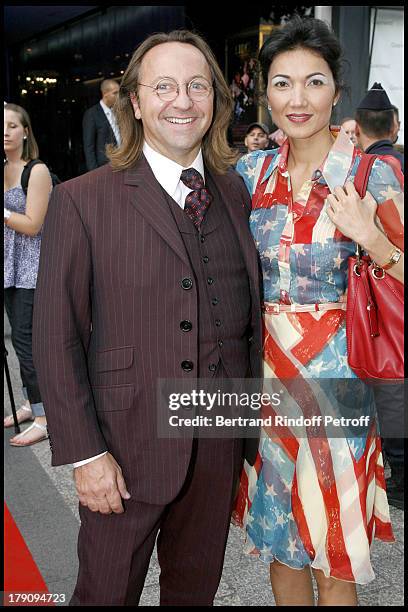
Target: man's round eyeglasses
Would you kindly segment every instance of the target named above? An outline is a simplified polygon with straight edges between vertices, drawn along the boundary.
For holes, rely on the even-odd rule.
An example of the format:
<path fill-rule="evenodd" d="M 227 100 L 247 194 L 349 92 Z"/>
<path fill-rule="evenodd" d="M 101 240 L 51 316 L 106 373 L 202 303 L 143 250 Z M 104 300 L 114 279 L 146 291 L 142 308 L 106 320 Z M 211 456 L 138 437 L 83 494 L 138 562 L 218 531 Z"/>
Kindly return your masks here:
<path fill-rule="evenodd" d="M 166 78 L 161 80 L 154 86 L 152 86 L 140 83 L 138 85 L 153 89 L 160 99 L 164 101 L 172 101 L 176 99 L 179 94 L 180 88 L 181 87 L 174 79 Z M 213 89 L 212 85 L 204 78 L 194 78 L 189 83 L 185 83 L 187 95 L 194 101 L 199 101 L 208 98 Z"/>

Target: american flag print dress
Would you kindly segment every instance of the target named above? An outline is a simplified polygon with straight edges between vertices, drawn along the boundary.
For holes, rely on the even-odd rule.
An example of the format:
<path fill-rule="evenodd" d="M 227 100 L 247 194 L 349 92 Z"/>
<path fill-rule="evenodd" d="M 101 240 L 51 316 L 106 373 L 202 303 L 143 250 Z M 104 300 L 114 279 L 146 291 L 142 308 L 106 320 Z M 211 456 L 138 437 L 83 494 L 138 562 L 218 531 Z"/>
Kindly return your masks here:
<path fill-rule="evenodd" d="M 246 533 L 245 551 L 268 563 L 277 560 L 296 570 L 309 566 L 323 571 L 326 577 L 365 584 L 375 578 L 370 559 L 370 546 L 374 537 L 390 542 L 394 541 L 386 495 L 382 453 L 371 389 L 367 387 L 359 398 L 364 404 L 364 411 L 374 416 L 364 435 L 328 437 L 323 428 L 319 436 L 309 436 L 307 427 L 303 435 L 289 427 L 280 425 L 262 429 L 257 458 L 253 466 L 245 462 L 232 521 L 243 527 Z M 240 159 L 237 167 L 252 197 L 250 228 L 259 253 L 263 276 L 263 300 L 273 304 L 302 304 L 343 303 L 346 298 L 348 257 L 356 252 L 356 244 L 337 230 L 326 213 L 329 185 L 341 185 L 354 178 L 361 156 L 342 129 L 331 128 L 335 141 L 325 160 L 293 199 L 287 164 L 290 143 L 286 140 L 279 150 L 253 152 Z M 300 379 L 306 388 L 313 379 L 348 379 L 357 378 L 348 365 L 344 308 L 312 312 L 282 312 L 263 315 L 263 350 L 264 384 L 273 379 L 289 389 L 288 380 Z M 374 162 L 367 188 L 377 202 L 376 222 L 394 244 L 403 249 L 403 175 L 395 158 L 381 156 Z M 298 393 L 291 404 L 295 414 L 304 415 L 308 408 Z"/>

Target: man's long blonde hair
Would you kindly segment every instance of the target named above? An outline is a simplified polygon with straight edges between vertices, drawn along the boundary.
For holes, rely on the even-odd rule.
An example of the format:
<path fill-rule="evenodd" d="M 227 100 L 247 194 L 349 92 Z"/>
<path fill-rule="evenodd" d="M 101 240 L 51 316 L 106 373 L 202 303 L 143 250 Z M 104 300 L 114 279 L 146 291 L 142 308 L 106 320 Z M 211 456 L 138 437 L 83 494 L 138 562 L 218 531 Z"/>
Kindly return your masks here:
<path fill-rule="evenodd" d="M 187 30 L 175 30 L 169 33 L 158 33 L 148 37 L 135 51 L 123 76 L 118 97 L 114 109 L 121 135 L 121 146 L 108 145 L 106 151 L 114 171 L 124 170 L 133 166 L 142 154 L 144 139 L 143 124 L 141 120 L 136 120 L 130 98 L 130 94 L 137 91 L 137 85 L 143 58 L 148 51 L 158 45 L 169 42 L 178 42 L 192 45 L 201 51 L 207 60 L 213 80 L 214 94 L 214 113 L 211 125 L 204 137 L 202 143 L 202 148 L 204 160 L 209 169 L 219 174 L 224 174 L 230 166 L 236 163 L 238 154 L 231 149 L 227 140 L 227 131 L 233 109 L 233 102 L 229 89 L 214 55 L 208 45 L 199 35 Z"/>

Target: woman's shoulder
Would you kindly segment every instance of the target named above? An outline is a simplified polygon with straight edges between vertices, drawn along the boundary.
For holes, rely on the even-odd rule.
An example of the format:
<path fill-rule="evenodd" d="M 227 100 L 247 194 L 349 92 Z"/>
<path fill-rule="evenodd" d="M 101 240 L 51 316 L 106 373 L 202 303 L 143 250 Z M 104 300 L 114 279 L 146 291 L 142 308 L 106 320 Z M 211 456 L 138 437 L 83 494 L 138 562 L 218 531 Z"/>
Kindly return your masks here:
<path fill-rule="evenodd" d="M 404 178 L 399 161 L 394 157 L 386 155 L 377 155 L 372 167 L 368 178 L 367 189 L 379 203 L 395 197 L 399 194 L 403 193 L 404 187 Z M 358 156 L 358 165 L 362 157 Z"/>
<path fill-rule="evenodd" d="M 259 150 L 243 155 L 238 161 L 236 167 L 236 171 L 242 176 L 249 191 L 252 195 L 254 186 L 256 183 L 260 170 L 266 159 L 269 159 L 270 163 L 273 163 L 280 149 L 271 149 L 269 150 Z"/>

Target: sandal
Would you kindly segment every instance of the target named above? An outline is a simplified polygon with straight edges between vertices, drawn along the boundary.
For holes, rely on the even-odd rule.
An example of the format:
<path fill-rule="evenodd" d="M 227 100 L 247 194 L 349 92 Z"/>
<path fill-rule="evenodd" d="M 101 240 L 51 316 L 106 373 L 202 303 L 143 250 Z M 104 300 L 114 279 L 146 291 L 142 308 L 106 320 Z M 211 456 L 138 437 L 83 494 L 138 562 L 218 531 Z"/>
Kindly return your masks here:
<path fill-rule="evenodd" d="M 21 433 L 13 437 L 10 441 L 10 445 L 16 447 L 25 446 L 29 446 L 37 443 L 47 439 L 48 437 L 47 427 L 43 425 L 33 422 L 33 424 Z M 35 428 L 40 430 L 44 433 L 40 437 L 34 440 L 20 444 L 15 442 L 16 441 L 22 439 L 29 432 Z"/>
<path fill-rule="evenodd" d="M 18 425 L 22 423 L 29 420 L 33 420 L 33 417 L 31 407 L 28 407 L 23 404 L 16 412 Z M 14 420 L 12 414 L 4 418 L 4 428 L 8 428 L 14 426 Z"/>

